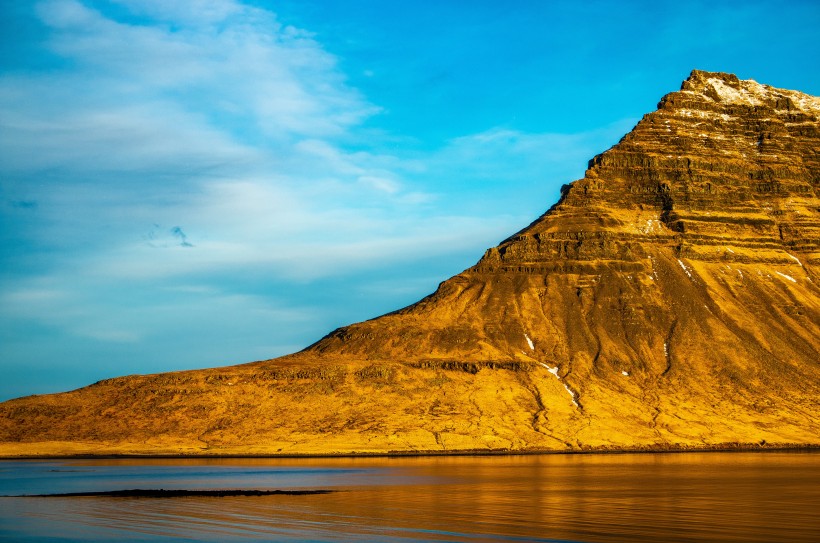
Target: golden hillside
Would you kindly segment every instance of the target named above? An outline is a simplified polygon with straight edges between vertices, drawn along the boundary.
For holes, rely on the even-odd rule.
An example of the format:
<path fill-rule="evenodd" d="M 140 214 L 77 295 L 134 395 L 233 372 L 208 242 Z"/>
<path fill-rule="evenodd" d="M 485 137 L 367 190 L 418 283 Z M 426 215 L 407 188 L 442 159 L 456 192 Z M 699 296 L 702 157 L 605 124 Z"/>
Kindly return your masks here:
<path fill-rule="evenodd" d="M 820 128 L 820 99 L 797 92 L 773 88 L 727 74 L 694 71 L 679 91 L 669 94 L 618 145 L 591 160 L 584 178 L 564 187 L 561 200 L 540 218 L 487 253 L 475 266 L 441 284 L 436 292 L 406 309 L 337 330 L 302 352 L 277 359 L 223 368 L 111 379 L 68 393 L 22 398 L 0 404 L 0 455 L 79 454 L 319 454 L 478 450 L 552 450 L 820 445 Z"/>

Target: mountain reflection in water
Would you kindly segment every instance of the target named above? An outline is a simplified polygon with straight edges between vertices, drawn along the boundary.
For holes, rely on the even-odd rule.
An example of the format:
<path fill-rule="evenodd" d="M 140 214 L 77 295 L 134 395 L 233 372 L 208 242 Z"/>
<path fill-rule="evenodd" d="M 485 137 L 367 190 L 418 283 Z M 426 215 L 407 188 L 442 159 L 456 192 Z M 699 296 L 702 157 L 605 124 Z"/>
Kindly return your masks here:
<path fill-rule="evenodd" d="M 95 492 L 137 488 L 189 489 L 334 490 L 326 494 L 214 497 L 192 496 L 159 499 L 140 497 L 0 498 L 0 541 L 167 541 L 171 540 L 206 541 L 581 541 L 585 542 L 690 541 L 820 541 L 820 452 L 740 452 L 736 453 L 708 453 L 387 458 L 1 461 L 0 466 L 0 495 Z"/>

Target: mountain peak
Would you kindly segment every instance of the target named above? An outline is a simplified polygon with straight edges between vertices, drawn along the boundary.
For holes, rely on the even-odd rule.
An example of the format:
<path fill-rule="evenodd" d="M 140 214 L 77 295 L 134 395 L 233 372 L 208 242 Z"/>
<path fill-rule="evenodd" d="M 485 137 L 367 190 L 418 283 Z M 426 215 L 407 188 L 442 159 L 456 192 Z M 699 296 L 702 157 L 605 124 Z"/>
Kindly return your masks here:
<path fill-rule="evenodd" d="M 563 187 L 561 200 L 533 223 L 486 253 L 476 265 L 441 283 L 438 290 L 414 305 L 375 319 L 335 330 L 299 354 L 228 368 L 113 379 L 65 394 L 18 399 L 0 405 L 0 454 L 134 453 L 267 454 L 491 450 L 667 449 L 820 445 L 820 273 L 820 126 L 817 97 L 738 79 L 735 75 L 694 70 L 678 92 L 670 93 L 615 146 L 592 159 L 584 177 Z"/>
<path fill-rule="evenodd" d="M 682 83 L 680 92 L 699 96 L 716 103 L 727 105 L 739 105 L 757 107 L 768 107 L 779 110 L 798 111 L 815 116 L 820 115 L 820 98 L 792 90 L 774 88 L 768 85 L 761 84 L 752 79 L 742 80 L 733 74 L 720 72 L 710 72 L 698 70 L 693 70 L 688 78 Z"/>

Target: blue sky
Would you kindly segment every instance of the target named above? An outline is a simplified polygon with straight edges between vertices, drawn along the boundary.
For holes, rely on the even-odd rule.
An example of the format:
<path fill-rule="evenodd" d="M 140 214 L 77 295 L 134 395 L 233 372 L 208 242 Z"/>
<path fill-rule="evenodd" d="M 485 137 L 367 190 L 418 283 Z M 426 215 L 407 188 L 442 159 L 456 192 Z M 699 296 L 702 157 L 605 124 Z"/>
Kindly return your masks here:
<path fill-rule="evenodd" d="M 473 264 L 486 249 L 533 220 L 556 201 L 560 185 L 582 176 L 587 160 L 614 144 L 668 92 L 675 91 L 693 68 L 730 72 L 768 84 L 820 94 L 820 5 L 816 2 L 634 2 L 290 0 L 277 1 L 199 0 L 21 0 L 0 6 L 0 399 L 71 389 L 111 376 L 233 364 L 277 356 L 301 349 L 334 328 L 404 306 L 433 291 L 439 282 Z"/>

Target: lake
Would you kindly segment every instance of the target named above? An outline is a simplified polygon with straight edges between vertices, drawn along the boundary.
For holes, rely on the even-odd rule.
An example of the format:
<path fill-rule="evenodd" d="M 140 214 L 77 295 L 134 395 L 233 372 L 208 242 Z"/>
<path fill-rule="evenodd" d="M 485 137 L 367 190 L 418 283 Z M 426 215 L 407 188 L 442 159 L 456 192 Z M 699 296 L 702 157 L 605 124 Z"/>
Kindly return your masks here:
<path fill-rule="evenodd" d="M 0 531 L 0 542 L 132 541 L 364 541 L 409 542 L 416 541 L 679 542 L 801 542 L 820 542 L 820 452 L 768 452 L 756 452 L 550 455 L 300 459 L 125 459 L 0 461 Z M 11 496 L 82 492 L 104 492 L 130 489 L 241 490 L 333 490 L 326 494 L 213 497 L 7 497 Z"/>

